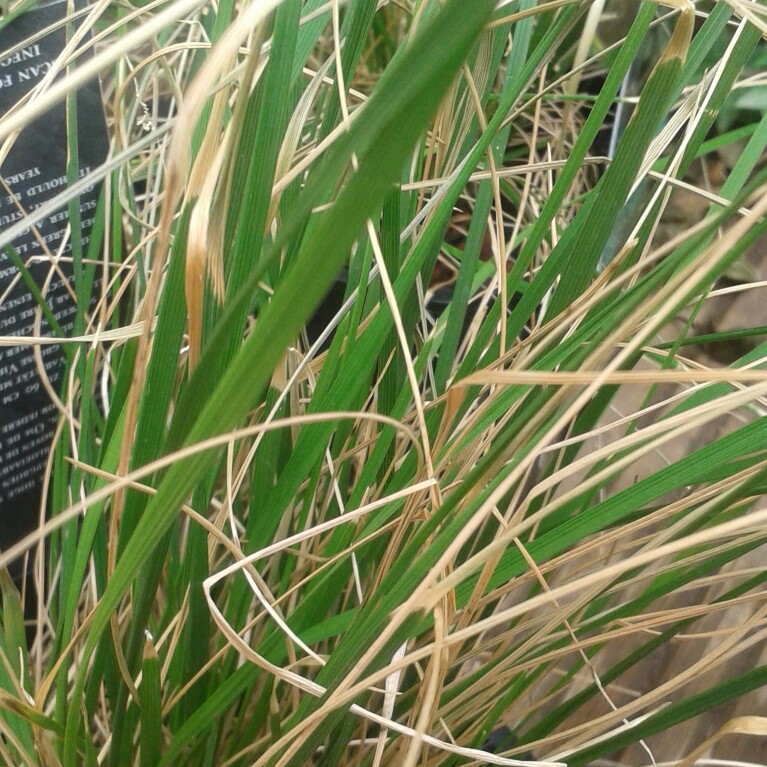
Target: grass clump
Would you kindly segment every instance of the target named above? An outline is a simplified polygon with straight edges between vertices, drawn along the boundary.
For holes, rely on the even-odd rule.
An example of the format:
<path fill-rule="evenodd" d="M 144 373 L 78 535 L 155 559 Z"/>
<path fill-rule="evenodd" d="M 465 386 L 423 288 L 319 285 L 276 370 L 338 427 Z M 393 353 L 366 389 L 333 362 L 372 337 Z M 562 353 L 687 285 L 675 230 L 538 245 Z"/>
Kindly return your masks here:
<path fill-rule="evenodd" d="M 462 0 L 381 3 L 289 0 L 244 4 L 167 3 L 90 5 L 92 56 L 63 61 L 66 75 L 0 123 L 2 140 L 100 71 L 112 140 L 109 159 L 87 179 L 101 185 L 101 207 L 81 271 L 101 270 L 102 295 L 82 311 L 82 332 L 69 347 L 60 422 L 49 467 L 49 519 L 36 534 L 0 556 L 3 566 L 28 552 L 37 565 L 24 590 L 40 597 L 28 648 L 19 593 L 6 577 L 0 640 L 0 750 L 9 765 L 280 765 L 639 764 L 698 759 L 704 748 L 723 758 L 740 758 L 765 731 L 757 707 L 764 681 L 764 580 L 767 358 L 763 316 L 723 328 L 710 314 L 720 297 L 763 292 L 765 116 L 728 102 L 763 55 L 764 12 L 751 2 L 637 4 L 616 34 L 605 3 Z M 717 354 L 739 339 L 735 359 Z"/>

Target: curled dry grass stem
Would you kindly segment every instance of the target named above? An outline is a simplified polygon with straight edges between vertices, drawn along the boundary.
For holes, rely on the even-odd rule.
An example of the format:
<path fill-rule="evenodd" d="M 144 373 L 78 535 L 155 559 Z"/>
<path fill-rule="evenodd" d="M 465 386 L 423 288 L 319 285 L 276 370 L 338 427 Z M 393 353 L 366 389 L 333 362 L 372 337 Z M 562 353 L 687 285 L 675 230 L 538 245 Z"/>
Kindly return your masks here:
<path fill-rule="evenodd" d="M 415 435 L 403 424 L 383 415 L 363 412 L 353 413 L 339 413 L 308 415 L 274 421 L 268 424 L 259 424 L 216 437 L 178 450 L 124 476 L 117 476 L 111 484 L 101 488 L 88 497 L 78 502 L 55 518 L 46 522 L 44 527 L 32 534 L 0 556 L 0 567 L 5 567 L 37 540 L 43 539 L 53 531 L 72 519 L 84 513 L 93 506 L 113 496 L 116 491 L 130 486 L 134 482 L 154 474 L 158 471 L 190 455 L 219 447 L 235 441 L 257 435 L 261 432 L 286 428 L 295 423 L 312 423 L 332 421 L 346 418 L 354 420 L 367 419 L 390 426 L 407 434 L 415 440 Z M 426 480 L 426 486 L 433 484 L 434 480 Z M 422 488 L 418 487 L 414 492 L 418 492 Z"/>

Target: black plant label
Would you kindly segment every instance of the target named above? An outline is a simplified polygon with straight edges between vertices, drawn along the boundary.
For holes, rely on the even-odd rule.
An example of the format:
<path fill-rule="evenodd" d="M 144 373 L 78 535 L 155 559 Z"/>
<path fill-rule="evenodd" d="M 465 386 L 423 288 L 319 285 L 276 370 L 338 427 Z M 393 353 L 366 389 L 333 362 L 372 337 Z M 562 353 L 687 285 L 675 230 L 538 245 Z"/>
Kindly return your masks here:
<path fill-rule="evenodd" d="M 50 201 L 68 189 L 68 143 L 66 102 L 61 101 L 23 129 L 11 144 L 0 142 L 0 234 L 13 234 L 10 244 L 0 250 L 0 548 L 7 548 L 35 525 L 41 506 L 42 481 L 60 413 L 48 391 L 60 392 L 67 360 L 59 344 L 39 344 L 37 349 L 23 340 L 37 335 L 55 339 L 56 333 L 40 307 L 40 294 L 64 336 L 71 335 L 77 310 L 73 242 L 80 242 L 85 257 L 101 190 L 99 184 L 84 188 L 78 199 L 80 221 L 72 232 L 67 202 L 52 210 Z M 25 12 L 0 29 L 0 121 L 14 112 L 42 83 L 79 22 L 65 26 L 67 2 L 62 0 Z M 105 161 L 109 149 L 100 84 L 94 79 L 80 89 L 76 96 L 77 150 L 80 179 Z M 100 270 L 92 270 L 91 295 L 100 293 Z M 81 64 L 89 54 L 84 52 L 75 62 Z M 29 283 L 30 278 L 38 288 L 38 296 Z M 18 268 L 19 262 L 26 267 L 27 276 Z M 87 46 L 88 38 L 78 44 Z"/>

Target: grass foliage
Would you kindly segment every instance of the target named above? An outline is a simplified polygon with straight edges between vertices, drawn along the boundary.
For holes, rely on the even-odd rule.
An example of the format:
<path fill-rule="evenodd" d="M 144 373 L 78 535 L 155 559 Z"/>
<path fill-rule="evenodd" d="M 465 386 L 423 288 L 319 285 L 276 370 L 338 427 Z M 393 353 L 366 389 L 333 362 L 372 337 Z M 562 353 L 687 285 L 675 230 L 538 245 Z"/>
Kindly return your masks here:
<path fill-rule="evenodd" d="M 68 372 L 49 475 L 49 522 L 0 558 L 0 565 L 27 555 L 35 566 L 23 592 L 40 596 L 28 648 L 21 597 L 9 578 L 1 575 L 0 760 L 10 765 L 223 766 L 545 764 L 644 764 L 670 753 L 663 734 L 724 709 L 726 723 L 703 747 L 765 734 L 763 721 L 726 707 L 767 682 L 767 665 L 737 666 L 765 641 L 765 570 L 752 564 L 767 540 L 766 316 L 744 327 L 695 335 L 695 319 L 723 289 L 748 294 L 765 284 L 737 276 L 767 229 L 764 157 L 767 117 L 736 107 L 731 94 L 754 85 L 749 62 L 763 59 L 764 5 L 744 0 L 672 5 L 476 0 L 330 0 L 100 2 L 89 6 L 92 58 L 73 55 L 66 74 L 0 123 L 0 141 L 100 72 L 112 141 L 109 160 L 86 180 L 103 182 L 102 203 L 88 251 L 75 256 L 81 302 L 77 339 L 66 341 Z M 712 187 L 704 170 L 726 152 L 735 157 L 724 185 Z M 84 297 L 97 269 L 105 287 L 94 310 Z M 738 341 L 736 359 L 720 364 L 699 350 L 729 348 Z M 703 739 L 680 736 L 681 757 L 698 758 Z M 666 667 L 663 659 L 680 652 L 685 662 Z M 25 4 L 9 3 L 1 25 Z M 58 204 L 77 199 L 72 186 Z"/>

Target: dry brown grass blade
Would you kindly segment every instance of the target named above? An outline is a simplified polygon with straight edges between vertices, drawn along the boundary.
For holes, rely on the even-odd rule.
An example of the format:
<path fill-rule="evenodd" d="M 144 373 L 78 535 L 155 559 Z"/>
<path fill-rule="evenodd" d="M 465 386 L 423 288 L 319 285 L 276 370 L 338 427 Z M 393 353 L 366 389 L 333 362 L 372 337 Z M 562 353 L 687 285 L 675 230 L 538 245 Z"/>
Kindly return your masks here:
<path fill-rule="evenodd" d="M 688 370 L 616 371 L 605 373 L 596 370 L 562 371 L 511 370 L 505 371 L 485 371 L 473 374 L 458 382 L 453 386 L 488 385 L 587 385 L 598 379 L 606 385 L 619 384 L 650 385 L 662 383 L 692 383 L 711 382 L 756 383 L 767 381 L 767 370 L 737 368 L 726 370 L 709 369 L 703 370 Z"/>
<path fill-rule="evenodd" d="M 232 67 L 243 41 L 256 30 L 260 30 L 264 20 L 279 4 L 280 0 L 253 3 L 245 8 L 216 44 L 187 91 L 175 129 L 168 156 L 166 193 L 162 208 L 156 257 L 162 264 L 167 256 L 171 227 L 178 203 L 185 194 L 192 198 L 199 193 L 190 228 L 186 283 L 190 329 L 190 364 L 196 362 L 201 341 L 203 284 L 206 274 L 210 275 L 214 292 L 219 298 L 223 296 L 223 269 L 220 230 L 210 226 L 210 211 L 217 189 L 218 172 L 224 165 L 224 158 L 234 153 L 225 153 L 220 136 L 221 116 L 227 104 L 227 92 L 220 90 L 226 83 L 226 75 Z M 204 137 L 201 149 L 190 171 L 190 158 L 193 136 L 204 107 L 211 95 L 214 95 L 213 113 Z M 252 74 L 261 49 L 255 42 L 260 39 L 256 33 L 246 73 Z M 145 302 L 147 311 L 156 312 L 157 291 L 148 291 Z M 245 82 L 246 93 L 250 84 Z M 233 141 L 232 131 L 227 133 Z"/>
<path fill-rule="evenodd" d="M 759 716 L 743 716 L 732 719 L 724 725 L 713 735 L 704 742 L 684 759 L 678 763 L 677 767 L 694 767 L 695 763 L 702 757 L 719 741 L 727 735 L 735 734 L 762 737 L 767 737 L 767 718 Z"/>

